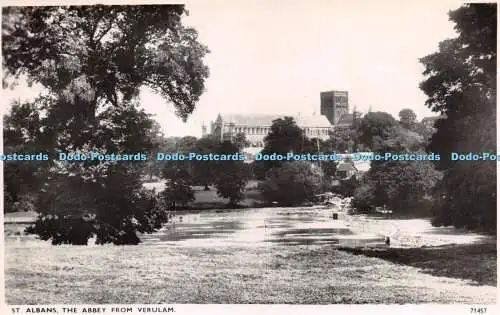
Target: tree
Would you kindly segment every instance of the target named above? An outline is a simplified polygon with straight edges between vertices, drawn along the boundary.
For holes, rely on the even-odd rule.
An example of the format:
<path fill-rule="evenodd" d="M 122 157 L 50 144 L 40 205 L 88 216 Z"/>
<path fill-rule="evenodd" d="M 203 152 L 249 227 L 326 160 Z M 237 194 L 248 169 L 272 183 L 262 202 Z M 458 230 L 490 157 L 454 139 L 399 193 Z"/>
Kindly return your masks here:
<path fill-rule="evenodd" d="M 385 141 L 380 144 L 376 151 L 383 154 L 386 152 L 393 152 L 395 153 L 400 152 L 402 153 L 407 152 L 424 151 L 425 147 L 424 146 L 425 143 L 423 137 L 417 133 L 401 127 L 392 130 L 392 132 Z"/>
<path fill-rule="evenodd" d="M 349 197 L 353 196 L 354 193 L 356 189 L 360 186 L 360 182 L 359 181 L 355 175 L 354 175 L 349 178 L 340 180 L 340 185 L 336 187 L 336 191 L 342 195 L 342 196 Z"/>
<path fill-rule="evenodd" d="M 424 66 L 426 79 L 420 86 L 428 97 L 426 104 L 430 109 L 447 117 L 436 121 L 436 130 L 427 149 L 440 154 L 443 158 L 437 163 L 438 168 L 446 172 L 439 186 L 439 201 L 436 206 L 436 225 L 452 225 L 459 227 L 478 228 L 489 231 L 496 231 L 496 161 L 453 161 L 449 158 L 451 152 L 496 152 L 496 125 L 497 17 L 497 4 L 490 4 L 467 4 L 449 13 L 450 20 L 454 22 L 458 37 L 442 41 L 439 46 L 439 51 L 420 59 Z"/>
<path fill-rule="evenodd" d="M 330 135 L 330 140 L 327 142 L 331 143 L 332 151 L 333 152 L 346 153 L 344 152 L 349 151 L 352 149 L 353 139 L 353 130 L 350 128 L 335 128 Z"/>
<path fill-rule="evenodd" d="M 176 210 L 177 203 L 184 207 L 190 202 L 194 202 L 195 198 L 194 192 L 190 185 L 184 180 L 180 178 L 172 181 L 166 184 L 166 187 L 162 194 L 169 206 L 171 210 Z"/>
<path fill-rule="evenodd" d="M 403 127 L 407 129 L 411 129 L 413 125 L 416 121 L 416 116 L 415 112 L 411 109 L 407 108 L 403 109 L 399 112 L 400 123 Z"/>
<path fill-rule="evenodd" d="M 39 116 L 39 111 L 43 107 L 44 99 L 37 99 L 35 103 L 22 103 L 15 102 L 12 106 L 10 115 L 4 116 L 3 126 L 4 144 L 3 150 L 5 154 L 10 154 L 23 152 L 31 154 L 47 153 L 42 137 L 42 122 L 43 118 Z M 29 200 L 31 196 L 36 195 L 42 184 L 40 177 L 49 164 L 49 161 L 6 161 L 3 162 L 4 174 L 4 191 L 8 197 L 7 202 L 4 207 L 5 212 L 21 211 L 16 204 L 22 200 Z"/>
<path fill-rule="evenodd" d="M 247 141 L 245 133 L 238 133 L 234 136 L 233 141 L 233 142 L 240 150 L 244 148 L 249 146 L 249 141 Z"/>
<path fill-rule="evenodd" d="M 187 184 L 193 184 L 193 182 L 195 175 L 194 165 L 193 161 L 188 160 L 179 158 L 180 159 L 163 161 L 163 165 L 162 177 L 166 179 L 173 180 L 180 179 L 184 180 Z M 184 157 L 191 153 L 196 152 L 197 138 L 192 136 L 185 136 L 174 141 L 170 140 L 171 144 L 169 145 L 169 149 L 168 153 L 173 154 L 177 154 Z"/>
<path fill-rule="evenodd" d="M 273 168 L 268 172 L 266 181 L 261 186 L 261 190 L 265 199 L 269 202 L 276 201 L 285 206 L 299 205 L 308 200 L 312 200 L 314 196 L 320 192 L 322 187 L 322 173 L 320 169 L 314 166 L 311 162 L 305 161 L 294 161 L 286 163 L 279 167 Z"/>
<path fill-rule="evenodd" d="M 53 244 L 67 243 L 74 244 L 85 244 L 84 240 L 94 234 L 97 243 L 136 244 L 140 241 L 135 232 L 146 233 L 153 232 L 158 228 L 166 217 L 158 213 L 158 209 L 154 208 L 154 198 L 142 186 L 140 175 L 146 165 L 146 161 L 134 161 L 124 162 L 114 159 L 75 161 L 60 161 L 53 159 L 53 166 L 48 170 L 37 204 L 38 219 L 29 232 L 38 234 L 44 240 L 52 239 Z M 79 151 L 84 155 L 97 154 L 104 156 L 110 152 L 148 152 L 152 145 L 148 138 L 148 132 L 153 124 L 148 115 L 132 103 L 117 110 L 113 106 L 100 114 L 98 119 L 104 124 L 95 144 L 82 146 Z M 121 134 L 121 142 L 111 141 Z M 123 129 L 132 130 L 126 134 Z"/>
<path fill-rule="evenodd" d="M 423 201 L 425 197 L 430 196 L 433 188 L 439 179 L 439 174 L 434 168 L 431 162 L 427 161 L 384 161 L 383 163 L 375 164 L 369 172 L 369 178 L 378 184 L 378 206 L 386 205 L 391 208 L 394 212 L 409 213 L 416 211 Z"/>
<path fill-rule="evenodd" d="M 196 30 L 182 26 L 183 5 L 111 6 L 91 6 L 35 7 L 9 7 L 3 9 L 2 39 L 5 73 L 4 86 L 23 75 L 31 82 L 39 83 L 45 87 L 47 96 L 43 102 L 45 115 L 37 142 L 49 148 L 52 156 L 56 155 L 58 150 L 123 154 L 127 152 L 147 152 L 153 145 L 150 133 L 153 126 L 151 118 L 139 106 L 137 100 L 141 86 L 148 86 L 174 105 L 177 115 L 184 120 L 191 114 L 204 89 L 204 82 L 209 72 L 202 59 L 208 52 L 207 48 L 198 42 Z M 35 225 L 30 231 L 55 244 L 65 243 L 82 244 L 94 233 L 97 237 L 97 243 L 136 244 L 140 241 L 135 233 L 154 232 L 168 218 L 155 204 L 155 196 L 144 190 L 139 179 L 145 166 L 144 162 L 119 163 L 115 161 L 54 161 L 45 169 L 44 190 L 37 208 L 40 215 Z"/>
<path fill-rule="evenodd" d="M 420 135 L 426 145 L 426 148 L 429 144 L 431 138 L 435 131 L 434 127 L 432 126 L 428 126 L 428 125 L 421 122 L 415 122 L 411 130 Z"/>
<path fill-rule="evenodd" d="M 278 119 L 274 120 L 270 128 L 270 131 L 264 139 L 265 145 L 261 153 L 264 154 L 271 154 L 275 153 L 280 154 L 286 154 L 290 152 L 303 152 L 304 148 L 310 148 L 314 145 L 308 140 L 303 131 L 296 123 L 292 117 L 285 117 L 282 119 Z M 278 167 L 283 164 L 283 161 L 258 161 L 255 163 L 256 177 L 259 179 L 264 179 L 265 172 L 274 167 Z"/>
<path fill-rule="evenodd" d="M 358 130 L 359 134 L 359 139 L 360 143 L 368 147 L 373 150 L 382 142 L 389 137 L 398 124 L 396 120 L 389 114 L 384 112 L 370 112 L 363 117 L 359 124 Z"/>
<path fill-rule="evenodd" d="M 383 202 L 377 202 L 376 198 L 377 194 L 376 189 L 376 183 L 369 179 L 365 176 L 362 180 L 361 184 L 355 189 L 353 193 L 353 197 L 351 203 L 353 208 L 362 213 L 369 213 L 373 211 L 378 205 L 383 204 Z"/>
<path fill-rule="evenodd" d="M 214 161 L 189 161 L 193 166 L 193 175 L 194 183 L 205 186 L 205 190 L 209 190 L 208 186 L 213 184 L 215 179 L 216 166 Z M 216 152 L 221 142 L 215 137 L 211 136 L 207 136 L 197 140 L 195 145 L 194 152 L 201 154 L 208 154 Z"/>
<path fill-rule="evenodd" d="M 292 117 L 285 117 L 282 119 L 278 119 L 274 120 L 270 128 L 270 131 L 264 139 L 265 143 L 264 151 L 268 152 L 284 154 L 290 152 L 300 152 L 303 148 L 306 137 L 303 131 L 296 123 Z"/>
<path fill-rule="evenodd" d="M 244 199 L 244 193 L 248 179 L 248 170 L 243 161 L 235 160 L 230 160 L 226 161 L 214 161 L 216 168 L 215 185 L 218 195 L 223 198 L 229 198 L 229 206 L 235 206 L 239 202 Z M 235 144 L 228 141 L 225 141 L 218 146 L 217 153 L 222 154 L 234 154 L 235 152 L 239 152 L 238 148 Z"/>
<path fill-rule="evenodd" d="M 154 121 L 151 128 L 149 136 L 152 142 L 152 151 L 148 155 L 147 169 L 146 169 L 149 179 L 149 180 L 153 180 L 153 176 L 161 176 L 161 161 L 158 161 L 156 157 L 156 152 L 166 152 L 161 149 L 165 149 L 165 139 L 161 130 L 161 127 L 158 122 Z"/>
<path fill-rule="evenodd" d="M 197 147 L 198 140 L 196 137 L 190 136 L 186 136 L 179 139 L 176 144 L 176 148 L 177 152 L 182 153 L 188 153 L 195 152 L 195 151 Z"/>
<path fill-rule="evenodd" d="M 403 155 L 413 155 L 413 160 L 404 160 L 372 161 L 370 169 L 363 180 L 361 186 L 354 191 L 353 205 L 361 211 L 368 211 L 374 207 L 387 205 L 394 213 L 421 214 L 426 212 L 430 213 L 430 209 L 425 209 L 426 198 L 431 196 L 432 190 L 442 175 L 435 169 L 431 161 L 421 159 L 417 157 L 425 155 L 422 138 L 417 134 L 401 127 L 393 130 L 392 134 L 379 146 L 376 152 L 382 155 L 386 152 Z"/>

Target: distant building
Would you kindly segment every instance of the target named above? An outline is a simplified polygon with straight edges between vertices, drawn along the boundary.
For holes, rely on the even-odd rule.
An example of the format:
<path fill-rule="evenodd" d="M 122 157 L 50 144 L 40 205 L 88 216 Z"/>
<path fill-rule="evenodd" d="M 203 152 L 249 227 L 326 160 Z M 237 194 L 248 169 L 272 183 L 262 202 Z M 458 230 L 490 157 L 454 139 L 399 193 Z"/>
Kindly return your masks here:
<path fill-rule="evenodd" d="M 320 105 L 321 115 L 299 115 L 295 116 L 283 114 L 264 115 L 264 114 L 245 115 L 241 114 L 219 114 L 214 122 L 210 123 L 210 134 L 220 139 L 232 140 L 235 135 L 239 133 L 245 134 L 247 140 L 248 140 L 250 147 L 264 147 L 264 139 L 269 132 L 273 121 L 277 119 L 289 116 L 293 117 L 298 126 L 303 129 L 306 137 L 326 140 L 330 138 L 330 131 L 338 127 L 348 127 L 354 124 L 357 119 L 361 117 L 359 112 L 349 114 L 348 91 L 330 91 L 320 93 L 320 97 L 321 101 Z M 203 124 L 202 129 L 202 135 L 208 134 L 207 127 Z"/>
<path fill-rule="evenodd" d="M 325 92 L 320 92 L 320 101 L 321 115 L 325 115 L 331 124 L 332 125 L 336 125 L 341 119 L 345 115 L 349 113 L 348 92 L 346 91 L 329 91 Z"/>
<path fill-rule="evenodd" d="M 212 124 L 211 134 L 221 139 L 231 140 L 236 134 L 241 133 L 245 134 L 247 140 L 251 147 L 264 147 L 264 139 L 269 132 L 273 121 L 290 115 L 279 114 L 271 115 L 258 114 L 252 115 L 232 114 L 219 114 L 216 120 Z M 311 138 L 329 139 L 329 133 L 332 127 L 327 118 L 323 115 L 311 116 L 300 116 L 293 117 L 298 126 L 303 129 L 306 137 Z"/>
<path fill-rule="evenodd" d="M 202 137 L 205 137 L 208 133 L 207 127 L 204 123 L 202 126 Z"/>
<path fill-rule="evenodd" d="M 355 122 L 355 120 L 360 120 L 361 118 L 361 113 L 359 112 L 355 112 L 353 113 L 343 114 L 339 121 L 335 125 L 334 127 L 337 128 L 344 128 L 351 127 Z"/>

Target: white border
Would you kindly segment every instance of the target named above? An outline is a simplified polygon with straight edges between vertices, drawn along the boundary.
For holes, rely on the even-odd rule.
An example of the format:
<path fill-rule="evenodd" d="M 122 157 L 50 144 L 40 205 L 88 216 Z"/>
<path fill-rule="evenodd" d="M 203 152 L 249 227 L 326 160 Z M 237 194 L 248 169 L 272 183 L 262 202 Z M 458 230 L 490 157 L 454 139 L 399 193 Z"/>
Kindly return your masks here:
<path fill-rule="evenodd" d="M 126 314 L 146 314 L 138 311 L 138 307 L 173 307 L 176 314 L 248 314 L 257 312 L 261 315 L 273 314 L 329 314 L 405 314 L 409 315 L 418 314 L 474 314 L 471 310 L 472 306 L 478 308 L 484 307 L 488 308 L 486 314 L 498 314 L 498 305 L 440 305 L 436 304 L 402 305 L 296 305 L 260 305 L 254 304 L 250 305 L 214 304 L 201 304 L 141 305 L 105 304 L 107 305 L 70 305 L 79 309 L 86 307 L 105 308 L 109 310 L 114 307 L 132 307 L 134 311 Z M 202 1 L 215 5 L 222 5 L 226 2 L 234 2 L 235 0 L 198 0 L 176 1 L 146 1 L 142 0 L 128 1 L 110 0 L 84 1 L 66 0 L 68 1 L 46 0 L 29 1 L 23 0 L 3 0 L 1 6 L 18 6 L 67 5 L 78 4 L 82 5 L 101 4 L 115 4 L 119 5 L 132 4 L 186 4 L 188 10 L 190 3 Z M 23 312 L 30 306 L 24 305 L 6 305 L 5 300 L 4 251 L 4 239 L 3 188 L 1 194 L 0 206 L 1 210 L 0 219 L 0 266 L 3 271 L 0 275 L 0 315 L 13 314 L 12 309 L 18 307 L 22 310 L 19 314 L 34 314 Z M 293 1 L 307 1 L 309 5 L 320 5 L 331 0 L 289 0 L 283 4 Z M 55 307 L 59 310 L 58 314 L 64 314 L 61 309 L 69 305 L 38 305 L 33 307 Z M 500 138 L 500 119 L 497 112 L 497 143 Z M 3 187 L 3 162 L 0 162 L 0 187 Z M 3 118 L 6 100 L 0 97 L 0 105 Z M 450 4 L 459 5 L 465 1 L 447 0 Z M 495 1 L 472 1 L 466 2 L 470 3 L 497 2 Z M 500 192 L 500 181 L 497 181 L 497 196 Z M 412 0 L 422 2 L 433 2 L 436 0 Z M 3 139 L 3 130 L 0 130 L 0 138 Z M 497 166 L 497 174 L 500 170 L 500 162 Z M 236 0 L 239 1 L 259 1 L 261 0 Z M 500 202 L 497 198 L 497 209 L 499 208 Z M 362 5 L 362 1 L 356 0 L 357 4 Z M 497 90 L 500 85 L 497 79 Z M 79 313 L 65 313 L 67 314 L 81 314 Z M 497 251 L 500 249 L 497 242 Z M 270 1 L 281 1 L 279 0 L 266 0 Z M 499 219 L 497 215 L 497 224 Z M 110 311 L 104 313 L 111 313 Z"/>

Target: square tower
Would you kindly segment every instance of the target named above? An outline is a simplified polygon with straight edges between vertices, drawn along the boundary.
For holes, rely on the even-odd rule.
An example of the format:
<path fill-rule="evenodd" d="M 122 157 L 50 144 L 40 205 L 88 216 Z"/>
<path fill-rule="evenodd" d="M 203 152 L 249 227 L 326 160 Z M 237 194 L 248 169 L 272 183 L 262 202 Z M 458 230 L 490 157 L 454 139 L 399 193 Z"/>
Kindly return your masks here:
<path fill-rule="evenodd" d="M 321 107 L 321 115 L 326 116 L 330 123 L 333 125 L 337 124 L 341 117 L 345 114 L 349 114 L 348 95 L 348 91 L 329 91 L 320 93 Z"/>

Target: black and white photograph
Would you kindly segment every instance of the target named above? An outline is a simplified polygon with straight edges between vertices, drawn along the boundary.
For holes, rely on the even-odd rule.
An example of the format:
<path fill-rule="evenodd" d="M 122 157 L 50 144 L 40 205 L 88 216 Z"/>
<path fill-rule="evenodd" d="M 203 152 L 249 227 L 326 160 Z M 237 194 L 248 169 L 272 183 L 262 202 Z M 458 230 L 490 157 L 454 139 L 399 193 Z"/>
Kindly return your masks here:
<path fill-rule="evenodd" d="M 203 306 L 244 305 L 319 306 L 456 305 L 461 314 L 494 314 L 497 302 L 497 171 L 500 155 L 497 150 L 497 4 L 459 1 L 337 0 L 195 0 L 182 2 L 96 2 L 6 1 L 1 8 L 3 150 L 0 154 L 3 190 L 1 222 L 1 314 L 162 313 L 187 313 L 182 305 L 198 305 L 196 313 L 205 313 Z M 305 308 L 303 314 L 336 314 L 326 309 Z M 284 308 L 264 314 L 288 313 Z"/>

